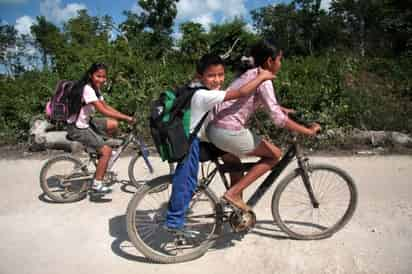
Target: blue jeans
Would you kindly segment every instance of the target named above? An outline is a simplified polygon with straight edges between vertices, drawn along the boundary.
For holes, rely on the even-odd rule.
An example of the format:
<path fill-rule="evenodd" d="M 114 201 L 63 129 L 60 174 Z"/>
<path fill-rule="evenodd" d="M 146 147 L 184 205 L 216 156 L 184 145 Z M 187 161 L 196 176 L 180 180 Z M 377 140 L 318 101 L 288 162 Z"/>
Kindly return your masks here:
<path fill-rule="evenodd" d="M 166 227 L 178 229 L 183 228 L 185 221 L 185 213 L 188 208 L 193 195 L 197 187 L 197 177 L 199 166 L 199 152 L 200 148 L 199 145 L 200 141 L 196 136 L 192 142 L 188 154 L 184 160 L 177 165 L 172 181 L 172 192 L 170 197 L 166 219 Z"/>

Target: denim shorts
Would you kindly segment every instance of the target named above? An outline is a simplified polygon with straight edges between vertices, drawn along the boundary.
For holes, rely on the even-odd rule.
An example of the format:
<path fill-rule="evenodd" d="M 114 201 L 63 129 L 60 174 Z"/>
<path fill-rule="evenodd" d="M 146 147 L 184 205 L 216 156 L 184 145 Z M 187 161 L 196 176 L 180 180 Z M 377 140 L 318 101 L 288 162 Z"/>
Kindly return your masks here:
<path fill-rule="evenodd" d="M 106 134 L 107 130 L 107 118 L 92 118 L 89 124 L 89 128 L 77 128 L 74 123 L 67 126 L 67 133 L 68 139 L 82 143 L 84 146 L 92 148 L 97 150 L 104 146 L 105 142 L 102 136 Z"/>

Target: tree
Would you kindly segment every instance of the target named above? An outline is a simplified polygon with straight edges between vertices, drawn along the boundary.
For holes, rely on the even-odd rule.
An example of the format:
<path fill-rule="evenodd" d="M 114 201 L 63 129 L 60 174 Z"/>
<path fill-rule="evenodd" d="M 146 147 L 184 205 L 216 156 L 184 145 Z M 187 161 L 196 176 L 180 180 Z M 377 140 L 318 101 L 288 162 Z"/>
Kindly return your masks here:
<path fill-rule="evenodd" d="M 367 52 L 377 54 L 377 49 L 384 49 L 385 39 L 383 35 L 381 22 L 383 21 L 383 2 L 378 0 L 333 0 L 331 3 L 330 12 L 331 16 L 337 17 L 342 27 L 341 36 L 345 37 L 352 49 L 359 53 L 361 56 L 365 56 Z"/>
<path fill-rule="evenodd" d="M 179 0 L 139 0 L 138 3 L 142 9 L 142 10 L 138 15 L 131 12 L 125 12 L 127 19 L 121 26 L 122 30 L 127 32 L 127 37 L 137 39 L 141 42 L 147 44 L 147 48 L 150 49 L 151 56 L 155 58 L 163 56 L 172 46 L 172 40 L 170 36 L 175 18 L 177 14 L 176 4 Z"/>
<path fill-rule="evenodd" d="M 265 39 L 273 42 L 287 53 L 289 52 L 293 54 L 298 51 L 299 43 L 297 38 L 298 32 L 298 27 L 296 19 L 297 15 L 294 4 L 279 4 L 274 6 L 268 6 L 252 11 L 252 16 L 255 27 L 258 31 Z"/>
<path fill-rule="evenodd" d="M 11 74 L 11 64 L 9 58 L 9 52 L 10 48 L 15 47 L 17 38 L 17 33 L 16 29 L 12 26 L 7 24 L 3 25 L 0 25 L 0 63 L 4 66 L 10 76 Z"/>
<path fill-rule="evenodd" d="M 202 55 L 208 51 L 209 45 L 205 31 L 201 24 L 192 22 L 187 22 L 180 25 L 180 30 L 182 34 L 182 37 L 178 44 L 179 45 L 181 54 L 186 57 L 189 62 L 193 63 L 200 59 Z"/>
<path fill-rule="evenodd" d="M 318 48 L 315 42 L 319 36 L 320 28 L 320 16 L 322 12 L 320 9 L 321 0 L 294 0 L 291 5 L 295 5 L 297 12 L 296 18 L 300 35 L 300 39 L 303 44 L 304 54 L 313 55 L 314 51 L 318 49 Z"/>
<path fill-rule="evenodd" d="M 77 17 L 71 18 L 64 26 L 65 31 L 68 36 L 71 43 L 74 44 L 80 44 L 84 46 L 87 45 L 92 44 L 98 34 L 99 26 L 99 21 L 97 17 L 93 17 L 87 14 L 87 10 L 80 10 Z"/>
<path fill-rule="evenodd" d="M 382 27 L 386 37 L 389 42 L 389 45 L 395 55 L 398 55 L 402 53 L 407 51 L 412 52 L 412 10 L 411 1 L 407 1 L 385 0 L 383 5 L 384 9 L 383 14 Z"/>
<path fill-rule="evenodd" d="M 322 52 L 324 50 L 336 46 L 337 37 L 336 34 L 338 31 L 335 24 L 333 22 L 333 18 L 329 16 L 324 10 L 320 9 L 320 0 L 295 0 L 288 4 L 280 4 L 273 6 L 268 6 L 252 11 L 252 16 L 255 25 L 261 35 L 267 40 L 274 42 L 278 47 L 283 49 L 287 54 L 298 55 L 311 55 Z"/>
<path fill-rule="evenodd" d="M 60 32 L 59 28 L 52 23 L 47 21 L 44 16 L 39 16 L 36 18 L 37 22 L 31 26 L 31 31 L 33 35 L 38 48 L 42 55 L 42 60 L 43 68 L 46 69 L 48 68 L 48 64 L 53 61 L 53 56 L 57 55 L 59 50 L 64 46 L 65 42 L 63 37 Z"/>
<path fill-rule="evenodd" d="M 33 58 L 34 56 L 32 38 L 28 35 L 22 34 L 18 34 L 17 30 L 13 26 L 7 25 L 1 25 L 0 28 L 0 64 L 4 66 L 4 68 L 8 75 L 12 77 L 19 75 L 26 71 L 26 68 L 31 66 L 34 62 Z"/>
<path fill-rule="evenodd" d="M 110 41 L 110 32 L 112 28 L 112 19 L 108 15 L 101 18 L 89 15 L 86 10 L 80 10 L 77 16 L 70 19 L 63 25 L 65 44 L 66 46 L 60 49 L 60 54 L 56 58 L 58 72 L 64 75 L 69 75 L 70 78 L 76 78 L 80 76 L 79 73 L 83 71 L 94 62 L 105 62 L 109 57 L 111 44 Z"/>
<path fill-rule="evenodd" d="M 257 36 L 253 33 L 248 30 L 246 26 L 246 22 L 240 18 L 236 18 L 231 21 L 226 22 L 219 25 L 218 24 L 212 25 L 208 34 L 208 39 L 210 42 L 210 51 L 223 55 L 224 54 L 230 52 L 229 56 L 227 56 L 226 61 L 227 64 L 236 66 L 239 65 L 240 60 L 243 55 L 247 54 L 247 49 L 257 40 Z"/>
<path fill-rule="evenodd" d="M 122 33 L 126 38 L 128 42 L 129 47 L 137 52 L 141 55 L 150 55 L 150 47 L 151 49 L 149 33 L 144 32 L 145 26 L 141 20 L 139 15 L 131 11 L 124 11 L 124 15 L 127 17 L 124 22 L 120 24 L 120 29 Z"/>

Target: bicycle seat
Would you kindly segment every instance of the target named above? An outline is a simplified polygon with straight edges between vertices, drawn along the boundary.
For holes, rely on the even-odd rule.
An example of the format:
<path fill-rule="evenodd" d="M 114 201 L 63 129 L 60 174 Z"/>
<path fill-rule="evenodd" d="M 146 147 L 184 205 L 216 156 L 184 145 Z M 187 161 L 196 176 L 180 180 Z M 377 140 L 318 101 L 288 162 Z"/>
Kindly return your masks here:
<path fill-rule="evenodd" d="M 122 145 L 123 141 L 122 139 L 111 138 L 107 138 L 106 140 L 106 137 L 104 143 L 109 146 L 113 148 L 116 148 Z"/>
<path fill-rule="evenodd" d="M 75 141 L 68 135 L 70 134 L 66 134 L 65 138 L 70 141 Z"/>
<path fill-rule="evenodd" d="M 89 154 L 97 154 L 97 152 L 95 148 L 84 146 L 84 151 Z M 77 141 L 75 140 L 68 135 L 70 134 L 66 134 L 66 139 L 70 141 Z"/>
<path fill-rule="evenodd" d="M 222 156 L 228 152 L 223 151 L 218 148 L 213 144 L 208 142 L 200 142 L 200 151 L 199 155 L 200 159 L 200 162 L 204 162 L 208 161 L 215 160 L 219 157 Z"/>

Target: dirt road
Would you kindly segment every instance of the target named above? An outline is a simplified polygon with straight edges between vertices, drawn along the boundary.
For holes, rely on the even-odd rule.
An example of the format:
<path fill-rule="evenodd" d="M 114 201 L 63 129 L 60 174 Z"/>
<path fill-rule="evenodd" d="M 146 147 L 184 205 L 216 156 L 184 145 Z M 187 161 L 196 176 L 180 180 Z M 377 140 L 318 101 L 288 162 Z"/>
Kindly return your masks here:
<path fill-rule="evenodd" d="M 223 239 L 203 257 L 191 262 L 173 265 L 149 264 L 135 249 L 128 240 L 125 224 L 125 209 L 134 192 L 133 187 L 120 189 L 120 185 L 115 185 L 115 191 L 107 202 L 98 203 L 85 200 L 70 204 L 47 203 L 43 199 L 38 180 L 40 168 L 44 161 L 38 159 L 0 160 L 0 180 L 1 184 L 0 203 L 0 274 L 25 274 L 114 273 L 118 274 L 143 273 L 206 273 L 348 273 L 412 273 L 412 156 L 372 156 L 367 157 L 314 157 L 312 162 L 325 162 L 339 166 L 351 174 L 357 183 L 359 194 L 359 203 L 353 219 L 346 227 L 329 239 L 318 241 L 297 241 L 285 238 L 273 223 L 270 211 L 270 201 L 273 191 L 269 191 L 256 208 L 258 222 L 256 228 L 242 239 L 228 237 Z M 128 157 L 121 159 L 116 165 L 120 178 L 127 180 Z"/>

